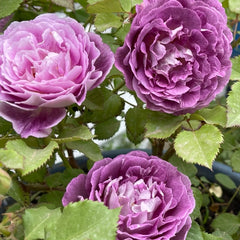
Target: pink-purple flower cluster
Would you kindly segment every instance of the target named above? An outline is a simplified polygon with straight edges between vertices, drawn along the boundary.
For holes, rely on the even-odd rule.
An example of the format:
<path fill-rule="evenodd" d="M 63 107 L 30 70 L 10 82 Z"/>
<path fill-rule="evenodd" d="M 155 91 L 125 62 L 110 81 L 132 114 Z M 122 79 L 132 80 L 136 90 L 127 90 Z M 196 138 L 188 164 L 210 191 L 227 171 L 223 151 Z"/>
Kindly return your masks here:
<path fill-rule="evenodd" d="M 125 40 L 124 45 L 117 50 L 116 55 L 116 67 L 124 74 L 128 88 L 135 91 L 140 99 L 146 103 L 148 109 L 179 115 L 180 114 L 191 113 L 201 108 L 206 106 L 214 99 L 217 94 L 221 92 L 228 82 L 230 74 L 231 68 L 230 56 L 232 51 L 230 43 L 232 40 L 232 35 L 227 26 L 227 18 L 223 8 L 218 0 L 144 0 L 142 4 L 136 7 L 136 15 L 131 25 L 131 29 Z"/>
<path fill-rule="evenodd" d="M 166 240 L 184 240 L 191 225 L 191 219 L 189 215 L 193 210 L 195 206 L 195 202 L 191 188 L 191 183 L 188 177 L 181 173 L 173 166 L 169 163 L 154 156 L 150 156 L 146 153 L 142 151 L 133 151 L 129 153 L 117 156 L 114 159 L 106 158 L 95 163 L 87 175 L 81 174 L 70 182 L 66 189 L 65 195 L 62 200 L 64 207 L 71 202 L 81 201 L 85 199 L 102 202 L 111 209 L 121 207 L 118 225 L 117 240 L 128 240 L 132 239 L 141 240 L 151 239 Z"/>
<path fill-rule="evenodd" d="M 55 14 L 43 14 L 30 21 L 14 22 L 6 29 L 3 35 L 0 35 L 0 116 L 12 122 L 14 130 L 24 138 L 29 136 L 44 137 L 49 135 L 52 127 L 56 125 L 65 117 L 66 113 L 65 107 L 75 103 L 79 105 L 85 100 L 87 91 L 96 87 L 103 81 L 113 65 L 114 60 L 114 56 L 109 47 L 103 43 L 100 37 L 94 33 L 86 33 L 80 23 L 75 20 L 68 17 L 64 18 L 60 18 Z"/>

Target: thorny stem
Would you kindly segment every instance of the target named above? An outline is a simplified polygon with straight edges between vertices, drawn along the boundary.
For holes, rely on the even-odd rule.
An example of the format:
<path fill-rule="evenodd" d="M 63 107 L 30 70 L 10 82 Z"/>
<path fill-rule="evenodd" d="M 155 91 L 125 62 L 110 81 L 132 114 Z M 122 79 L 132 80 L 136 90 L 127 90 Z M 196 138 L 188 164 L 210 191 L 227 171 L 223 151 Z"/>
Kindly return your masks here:
<path fill-rule="evenodd" d="M 22 183 L 23 186 L 25 191 L 29 192 L 34 190 L 37 191 L 53 191 L 51 190 L 65 191 L 65 188 L 63 187 L 56 187 L 52 188 L 45 184 L 24 184 Z"/>

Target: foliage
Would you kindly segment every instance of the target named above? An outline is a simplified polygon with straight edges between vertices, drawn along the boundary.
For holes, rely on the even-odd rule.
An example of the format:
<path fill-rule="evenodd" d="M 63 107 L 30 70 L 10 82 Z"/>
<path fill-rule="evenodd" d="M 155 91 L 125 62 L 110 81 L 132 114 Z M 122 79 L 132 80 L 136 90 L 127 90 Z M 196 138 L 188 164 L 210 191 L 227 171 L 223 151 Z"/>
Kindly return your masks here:
<path fill-rule="evenodd" d="M 0 117 L 0 205 L 11 197 L 16 202 L 7 211 L 0 224 L 0 238 L 7 239 L 31 240 L 38 239 L 93 239 L 115 240 L 119 209 L 110 210 L 100 203 L 96 202 L 86 201 L 71 204 L 62 209 L 61 198 L 69 181 L 80 173 L 87 172 L 94 162 L 103 158 L 101 150 L 110 146 L 114 146 L 112 139 L 119 138 L 119 148 L 128 146 L 133 147 L 137 146 L 147 139 L 152 146 L 152 153 L 170 162 L 191 179 L 197 206 L 192 214 L 193 223 L 186 240 L 238 240 L 240 236 L 240 213 L 229 210 L 236 199 L 239 199 L 240 188 L 230 179 L 224 175 L 216 175 L 217 185 L 222 190 L 227 188 L 231 190 L 231 197 L 224 199 L 218 197 L 215 189 L 216 185 L 203 178 L 197 177 L 197 169 L 192 163 L 202 165 L 211 169 L 215 159 L 231 166 L 234 171 L 240 172 L 240 97 L 240 56 L 232 59 L 233 64 L 231 78 L 225 104 L 225 94 L 214 101 L 209 106 L 194 113 L 177 116 L 148 110 L 136 94 L 125 87 L 123 75 L 113 67 L 111 71 L 101 86 L 88 92 L 85 101 L 81 106 L 73 105 L 67 108 L 67 116 L 63 121 L 53 128 L 52 134 L 45 138 L 32 138 L 22 139 L 14 131 L 10 123 Z M 12 21 L 19 21 L 32 19 L 45 12 L 59 12 L 69 16 L 82 23 L 86 31 L 96 31 L 113 50 L 122 45 L 135 13 L 135 4 L 140 4 L 142 0 L 70 0 L 66 1 L 56 0 L 10 0 L 1 0 L 0 19 L 11 14 L 11 18 L 7 25 Z M 229 17 L 229 25 L 233 30 L 234 39 L 233 46 L 237 48 L 240 41 L 235 25 L 238 21 L 240 6 L 238 0 L 223 0 L 223 4 Z M 117 134 L 123 122 L 127 125 L 122 140 Z M 77 162 L 75 156 L 83 153 L 88 159 Z M 50 172 L 55 163 L 59 168 L 58 172 Z M 102 140 L 109 140 L 101 146 Z"/>

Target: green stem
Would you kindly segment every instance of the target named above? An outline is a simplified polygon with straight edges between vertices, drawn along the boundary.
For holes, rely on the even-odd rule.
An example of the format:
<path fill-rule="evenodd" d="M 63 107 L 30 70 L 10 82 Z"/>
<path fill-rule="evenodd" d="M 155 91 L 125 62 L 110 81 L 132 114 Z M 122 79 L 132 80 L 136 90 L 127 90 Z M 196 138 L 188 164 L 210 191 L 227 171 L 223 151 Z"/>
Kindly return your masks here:
<path fill-rule="evenodd" d="M 64 153 L 63 147 L 61 143 L 59 146 L 59 150 L 58 153 L 62 160 L 65 167 L 68 168 L 72 169 L 71 165 L 70 165 L 69 161 L 66 157 Z"/>
<path fill-rule="evenodd" d="M 226 207 L 223 211 L 223 213 L 226 212 L 229 207 L 234 199 L 237 195 L 240 190 L 240 184 L 238 187 L 229 201 Z"/>
<path fill-rule="evenodd" d="M 175 148 L 174 150 L 173 144 L 171 144 L 165 154 L 163 155 L 162 159 L 163 159 L 167 161 L 169 160 L 171 156 L 175 153 Z"/>
<path fill-rule="evenodd" d="M 152 144 L 152 154 L 159 157 L 162 157 L 162 154 L 163 150 L 165 141 L 161 139 L 152 139 L 150 140 Z"/>

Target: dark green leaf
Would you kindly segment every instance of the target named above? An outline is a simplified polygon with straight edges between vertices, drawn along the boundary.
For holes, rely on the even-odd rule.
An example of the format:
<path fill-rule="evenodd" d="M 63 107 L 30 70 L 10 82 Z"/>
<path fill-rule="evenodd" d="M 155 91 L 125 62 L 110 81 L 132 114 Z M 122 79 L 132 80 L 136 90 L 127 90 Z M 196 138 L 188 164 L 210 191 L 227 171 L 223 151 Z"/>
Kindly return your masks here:
<path fill-rule="evenodd" d="M 101 152 L 101 151 L 98 145 L 92 141 L 91 140 L 85 141 L 81 141 L 81 140 L 79 141 L 69 142 L 66 144 L 68 148 L 75 150 L 77 150 L 81 152 L 87 157 L 94 161 L 97 161 L 103 158 Z"/>
<path fill-rule="evenodd" d="M 185 117 L 181 116 L 176 116 L 160 112 L 151 112 L 149 111 L 148 117 L 148 121 L 146 125 L 146 132 L 145 137 L 149 138 L 153 138 L 164 139 L 170 137 L 181 125 Z"/>
<path fill-rule="evenodd" d="M 235 189 L 236 187 L 236 185 L 230 177 L 222 173 L 218 173 L 214 175 L 216 176 L 215 177 L 218 182 L 223 186 L 229 189 Z"/>
<path fill-rule="evenodd" d="M 230 235 L 232 235 L 236 233 L 239 230 L 240 226 L 240 217 L 232 214 L 230 213 L 223 213 L 219 215 L 213 220 L 211 227 L 212 226 L 215 230 L 218 229 L 224 232 L 225 232 Z"/>
<path fill-rule="evenodd" d="M 126 122 L 127 136 L 132 143 L 137 144 L 141 142 L 144 138 L 144 136 L 146 129 L 145 130 L 146 119 L 148 115 L 146 111 L 144 109 L 136 108 L 132 108 L 128 110 L 125 117 Z"/>
<path fill-rule="evenodd" d="M 95 126 L 95 134 L 97 139 L 102 140 L 107 139 L 113 136 L 118 130 L 120 126 L 120 122 L 115 118 L 111 118 L 103 122 L 97 123 Z"/>

